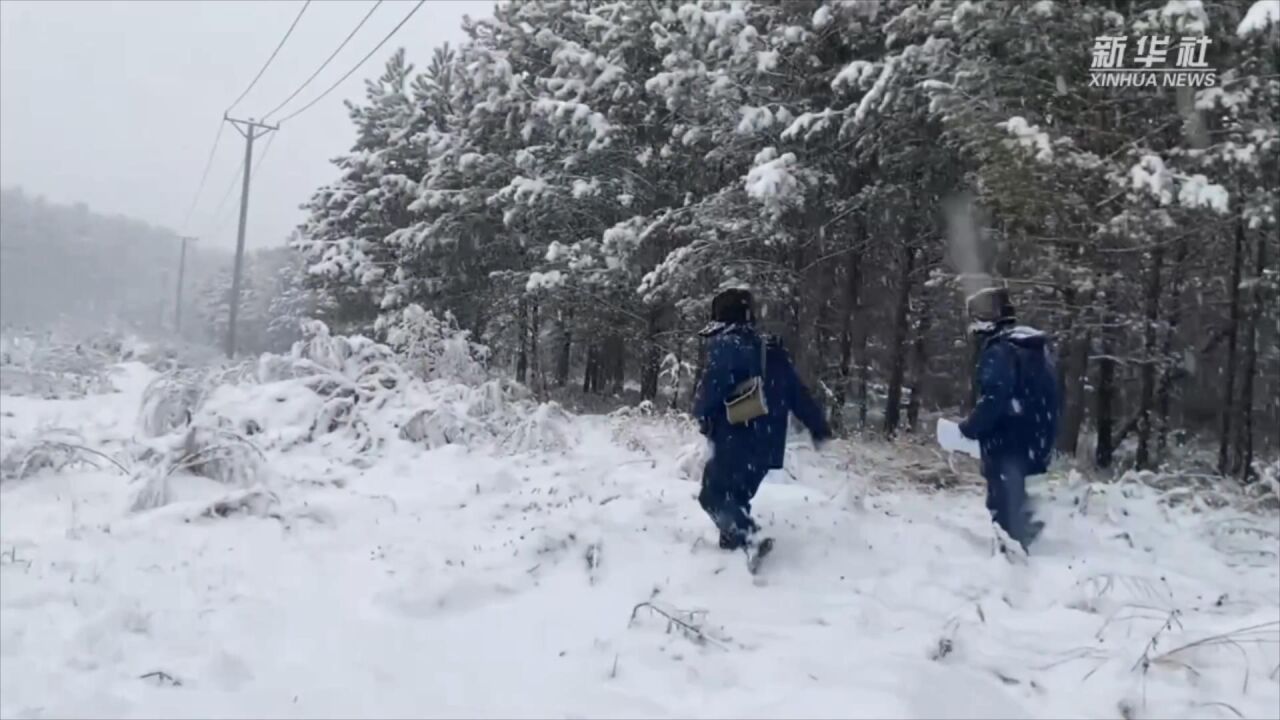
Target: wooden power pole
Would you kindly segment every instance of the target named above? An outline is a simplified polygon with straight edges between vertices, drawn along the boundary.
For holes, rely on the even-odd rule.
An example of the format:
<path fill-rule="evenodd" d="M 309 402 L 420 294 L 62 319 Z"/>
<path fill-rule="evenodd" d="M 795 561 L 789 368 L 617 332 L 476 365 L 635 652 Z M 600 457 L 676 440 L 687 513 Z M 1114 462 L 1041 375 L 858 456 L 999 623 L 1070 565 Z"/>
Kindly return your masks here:
<path fill-rule="evenodd" d="M 175 320 L 174 325 L 175 331 L 175 335 L 181 337 L 182 301 L 182 297 L 185 273 L 185 261 L 188 242 L 195 241 L 195 237 L 183 236 L 181 239 L 181 245 L 176 292 L 175 307 Z"/>
<path fill-rule="evenodd" d="M 252 153 L 254 140 L 271 131 L 277 130 L 279 126 L 272 126 L 249 119 L 245 120 L 234 119 L 224 115 L 224 120 L 230 123 L 246 140 L 237 242 L 234 265 L 228 330 L 226 342 L 226 350 L 228 358 L 234 358 L 236 347 L 236 331 L 242 272 L 251 173 L 253 157 Z"/>

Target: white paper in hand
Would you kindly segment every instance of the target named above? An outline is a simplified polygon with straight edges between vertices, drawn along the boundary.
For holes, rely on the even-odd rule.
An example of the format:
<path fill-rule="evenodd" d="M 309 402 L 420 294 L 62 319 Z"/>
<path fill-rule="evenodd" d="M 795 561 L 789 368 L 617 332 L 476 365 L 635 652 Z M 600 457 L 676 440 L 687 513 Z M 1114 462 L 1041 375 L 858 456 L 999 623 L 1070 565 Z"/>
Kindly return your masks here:
<path fill-rule="evenodd" d="M 939 417 L 936 431 L 938 443 L 944 450 L 966 454 L 976 459 L 980 459 L 980 449 L 977 442 L 962 435 L 957 424 L 953 421 Z"/>

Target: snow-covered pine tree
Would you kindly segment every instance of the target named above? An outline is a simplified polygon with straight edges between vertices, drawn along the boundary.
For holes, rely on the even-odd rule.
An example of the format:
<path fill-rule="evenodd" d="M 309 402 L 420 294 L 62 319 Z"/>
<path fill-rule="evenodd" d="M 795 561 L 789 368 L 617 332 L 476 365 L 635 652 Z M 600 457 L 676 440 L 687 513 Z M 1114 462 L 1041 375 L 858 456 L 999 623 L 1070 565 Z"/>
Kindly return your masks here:
<path fill-rule="evenodd" d="M 1100 466 L 1151 466 L 1175 457 L 1175 442 L 1218 444 L 1223 469 L 1243 474 L 1259 451 L 1275 453 L 1275 414 L 1247 398 L 1277 391 L 1274 246 L 1276 87 L 1274 26 L 1239 27 L 1248 8 L 1179 0 L 1100 4 L 1066 0 L 1019 3 L 801 0 L 785 3 L 588 1 L 502 3 L 490 17 L 467 21 L 468 40 L 417 75 L 396 57 L 353 115 L 358 137 L 337 181 L 315 194 L 302 246 L 336 312 L 366 321 L 415 303 L 436 314 L 449 311 L 493 349 L 493 361 L 531 384 L 566 385 L 579 372 L 584 391 L 616 390 L 635 379 L 645 398 L 657 394 L 662 363 L 696 363 L 696 330 L 716 289 L 732 284 L 756 289 L 768 329 L 786 337 L 805 376 L 820 386 L 837 419 L 892 434 L 936 409 L 963 406 L 968 385 L 955 379 L 974 357 L 964 337 L 964 297 L 979 286 L 998 281 L 1012 287 L 1022 319 L 1054 334 L 1066 406 L 1059 448 L 1087 451 Z M 1095 37 L 1152 34 L 1207 39 L 1221 85 L 1201 90 L 1090 87 L 1088 76 Z"/>

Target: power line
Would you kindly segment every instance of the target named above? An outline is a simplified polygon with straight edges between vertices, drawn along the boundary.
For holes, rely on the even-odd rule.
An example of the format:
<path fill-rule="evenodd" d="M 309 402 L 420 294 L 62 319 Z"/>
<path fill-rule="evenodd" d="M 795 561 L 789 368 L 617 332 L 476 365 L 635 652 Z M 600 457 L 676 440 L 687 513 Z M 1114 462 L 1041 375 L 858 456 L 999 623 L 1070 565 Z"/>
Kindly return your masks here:
<path fill-rule="evenodd" d="M 355 72 L 380 49 L 388 41 L 395 35 L 420 8 L 427 0 L 420 0 L 391 32 L 386 36 L 362 59 L 336 82 L 309 103 L 278 121 L 279 125 L 295 117 L 313 106 L 335 89 Z"/>
<path fill-rule="evenodd" d="M 220 122 L 211 147 L 195 193 L 183 218 L 181 232 L 185 232 L 205 187 L 222 134 L 225 126 L 225 122 Z M 228 111 L 242 100 L 253 88 L 269 66 L 292 33 L 309 5 L 311 0 L 306 1 L 282 39 L 257 75 L 237 99 L 229 106 Z M 230 189 L 219 204 L 219 210 L 225 203 L 230 194 Z"/>
<path fill-rule="evenodd" d="M 220 122 L 215 138 L 209 152 L 197 189 L 185 214 L 182 223 L 181 232 L 185 232 L 192 215 L 205 186 L 225 124 Z"/>
<path fill-rule="evenodd" d="M 306 1 L 283 37 L 264 65 L 248 86 L 236 100 L 228 107 L 226 112 L 230 112 L 252 89 L 260 79 L 290 36 L 308 7 L 311 0 Z"/>
<path fill-rule="evenodd" d="M 264 121 L 268 119 L 291 101 L 317 77 L 350 41 L 354 36 L 365 24 L 383 2 L 383 0 L 378 0 L 368 12 L 333 52 L 315 71 L 310 77 L 282 102 L 263 116 Z"/>

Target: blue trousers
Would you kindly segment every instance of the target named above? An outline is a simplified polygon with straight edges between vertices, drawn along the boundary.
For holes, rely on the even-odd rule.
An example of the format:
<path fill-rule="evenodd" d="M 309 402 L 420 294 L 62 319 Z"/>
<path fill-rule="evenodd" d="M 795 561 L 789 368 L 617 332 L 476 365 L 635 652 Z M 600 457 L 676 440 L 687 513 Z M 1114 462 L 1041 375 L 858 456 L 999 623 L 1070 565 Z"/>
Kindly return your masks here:
<path fill-rule="evenodd" d="M 1034 511 L 1029 502 L 1026 490 L 1027 463 L 1015 456 L 993 458 L 983 464 L 983 473 L 987 483 L 986 505 L 993 519 L 1010 537 L 1027 549 L 1044 525 L 1033 518 Z"/>
<path fill-rule="evenodd" d="M 722 458 L 713 457 L 704 467 L 699 503 L 712 519 L 721 533 L 720 546 L 726 549 L 741 548 L 758 528 L 750 514 L 751 502 L 768 470 L 765 466 L 757 468 L 753 462 L 744 463 Z"/>

